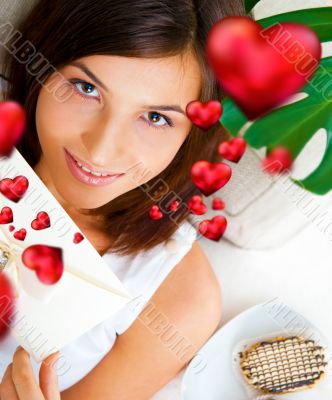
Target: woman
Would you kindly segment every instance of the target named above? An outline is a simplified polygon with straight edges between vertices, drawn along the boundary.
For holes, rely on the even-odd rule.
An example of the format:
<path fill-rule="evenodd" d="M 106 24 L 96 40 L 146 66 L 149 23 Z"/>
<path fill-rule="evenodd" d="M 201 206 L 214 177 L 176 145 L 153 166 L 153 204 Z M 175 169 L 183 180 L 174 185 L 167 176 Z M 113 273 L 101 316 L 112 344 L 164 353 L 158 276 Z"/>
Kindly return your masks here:
<path fill-rule="evenodd" d="M 205 61 L 205 39 L 211 26 L 224 16 L 244 14 L 241 1 L 215 0 L 204 1 L 184 0 L 105 0 L 98 2 L 91 0 L 40 0 L 17 29 L 23 36 L 9 38 L 6 47 L 8 51 L 3 73 L 9 82 L 6 98 L 24 103 L 28 119 L 26 132 L 17 148 L 101 255 L 119 257 L 109 259 L 113 271 L 124 260 L 131 260 L 121 272 L 125 278 L 130 274 L 135 290 L 158 267 L 160 251 L 167 245 L 173 257 L 164 255 L 162 278 L 152 281 L 149 300 L 191 345 L 181 358 L 165 345 L 142 317 L 146 308 L 138 310 L 113 341 L 102 343 L 95 330 L 90 343 L 102 347 L 98 360 L 89 361 L 90 352 L 85 353 L 86 336 L 76 343 L 78 352 L 71 351 L 75 343 L 67 348 L 75 367 L 67 375 L 67 383 L 59 387 L 55 368 L 50 368 L 50 358 L 42 364 L 37 384 L 27 353 L 21 347 L 14 353 L 12 362 L 5 371 L 0 388 L 1 399 L 59 399 L 80 399 L 148 399 L 179 372 L 192 358 L 219 326 L 221 314 L 220 286 L 206 256 L 192 235 L 188 245 L 183 245 L 188 235 L 179 233 L 184 226 L 188 227 L 189 207 L 180 207 L 170 213 L 169 203 L 177 199 L 184 206 L 193 195 L 201 193 L 190 180 L 190 169 L 194 162 L 203 159 L 218 161 L 217 145 L 229 137 L 220 124 L 205 132 L 192 125 L 185 113 L 186 105 L 193 100 L 221 99 L 222 93 Z M 149 211 L 156 203 L 163 212 L 163 218 L 156 220 L 149 216 Z M 122 174 L 114 180 L 100 175 Z M 50 90 L 60 81 L 62 90 Z M 78 374 L 81 363 L 87 367 Z"/>

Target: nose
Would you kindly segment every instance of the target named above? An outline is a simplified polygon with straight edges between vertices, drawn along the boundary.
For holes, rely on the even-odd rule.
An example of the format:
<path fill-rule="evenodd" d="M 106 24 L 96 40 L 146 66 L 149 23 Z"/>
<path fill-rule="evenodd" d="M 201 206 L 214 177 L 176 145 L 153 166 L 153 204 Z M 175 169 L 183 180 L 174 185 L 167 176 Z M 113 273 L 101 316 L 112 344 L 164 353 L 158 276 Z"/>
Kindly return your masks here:
<path fill-rule="evenodd" d="M 123 168 L 128 168 L 135 160 L 133 152 L 132 153 L 134 136 L 130 127 L 123 118 L 117 118 L 109 115 L 98 119 L 82 134 L 82 141 L 90 161 L 96 168 L 107 169 L 117 172 L 125 172 Z"/>

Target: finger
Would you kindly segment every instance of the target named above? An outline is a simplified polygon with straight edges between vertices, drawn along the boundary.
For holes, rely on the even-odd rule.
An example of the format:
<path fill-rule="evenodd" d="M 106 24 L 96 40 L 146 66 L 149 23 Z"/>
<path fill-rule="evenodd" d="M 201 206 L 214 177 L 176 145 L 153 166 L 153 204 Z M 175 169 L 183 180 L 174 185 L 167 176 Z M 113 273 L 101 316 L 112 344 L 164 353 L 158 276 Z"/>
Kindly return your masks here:
<path fill-rule="evenodd" d="M 60 393 L 58 383 L 58 377 L 56 367 L 56 363 L 60 353 L 56 352 L 47 357 L 41 364 L 39 372 L 39 384 L 42 392 L 46 400 L 60 400 Z"/>
<path fill-rule="evenodd" d="M 2 379 L 0 387 L 0 399 L 5 400 L 19 400 L 12 378 L 12 363 L 7 366 L 7 367 Z"/>
<path fill-rule="evenodd" d="M 30 362 L 30 357 L 28 353 L 20 346 L 16 350 L 13 357 L 12 377 L 18 396 L 20 400 L 44 400 L 42 393 L 39 387 L 36 383 L 35 380 L 32 366 Z"/>

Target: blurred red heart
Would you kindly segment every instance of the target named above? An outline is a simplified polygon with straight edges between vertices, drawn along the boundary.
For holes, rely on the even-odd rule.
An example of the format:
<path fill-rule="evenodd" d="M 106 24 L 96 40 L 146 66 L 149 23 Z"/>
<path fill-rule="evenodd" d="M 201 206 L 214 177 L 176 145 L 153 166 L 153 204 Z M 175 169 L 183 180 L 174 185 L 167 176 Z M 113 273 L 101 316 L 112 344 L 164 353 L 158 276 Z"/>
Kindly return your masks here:
<path fill-rule="evenodd" d="M 27 229 L 22 228 L 21 229 L 17 231 L 13 234 L 14 238 L 17 238 L 15 239 L 23 241 L 25 239 L 27 231 L 25 230 Z"/>
<path fill-rule="evenodd" d="M 213 199 L 212 205 L 212 209 L 217 210 L 223 210 L 225 207 L 225 203 L 218 197 L 217 197 Z"/>
<path fill-rule="evenodd" d="M 12 225 L 9 226 L 9 231 L 11 232 L 16 228 Z"/>
<path fill-rule="evenodd" d="M 14 101 L 8 101 L 4 102 L 0 102 L 0 156 L 8 156 L 12 153 L 13 148 L 19 141 L 23 134 L 25 128 L 26 122 L 26 116 L 24 108 L 18 103 Z"/>
<path fill-rule="evenodd" d="M 42 283 L 49 285 L 55 284 L 61 277 L 64 271 L 64 267 L 62 257 L 62 249 L 57 247 L 52 247 L 45 245 L 40 244 L 36 244 L 28 247 L 24 250 L 21 257 L 24 265 L 30 269 L 35 271 L 37 276 Z"/>
<path fill-rule="evenodd" d="M 211 163 L 207 161 L 202 160 L 197 162 L 192 166 L 191 171 L 191 177 L 193 182 L 201 191 L 205 196 L 208 196 L 216 191 L 222 187 L 228 182 L 231 177 L 232 173 L 231 167 L 224 163 L 220 162 L 215 163 Z"/>
<path fill-rule="evenodd" d="M 306 84 L 319 65 L 322 53 L 321 43 L 316 33 L 306 25 L 295 23 L 279 23 L 265 29 L 260 24 L 249 17 L 243 16 L 229 16 L 218 21 L 209 31 L 206 44 L 208 61 L 216 77 L 225 93 L 229 95 L 248 118 L 253 119 L 265 113 L 280 104 Z"/>
<path fill-rule="evenodd" d="M 222 142 L 218 147 L 218 151 L 221 156 L 226 159 L 233 162 L 237 163 L 242 157 L 246 149 L 246 140 L 241 137 L 236 137 L 228 141 L 224 142 Z"/>
<path fill-rule="evenodd" d="M 80 243 L 84 238 L 84 236 L 79 232 L 78 232 L 74 234 L 74 237 L 73 242 L 76 244 Z"/>
<path fill-rule="evenodd" d="M 36 219 L 34 219 L 31 223 L 31 227 L 36 230 L 41 230 L 50 227 L 50 219 L 48 214 L 46 213 L 48 212 L 41 211 L 37 213 Z"/>
<path fill-rule="evenodd" d="M 160 211 L 158 206 L 157 205 L 153 205 L 150 210 L 149 212 L 150 218 L 154 220 L 158 220 L 162 218 L 163 216 L 162 212 Z"/>
<path fill-rule="evenodd" d="M 9 199 L 15 202 L 18 202 L 23 196 L 27 190 L 29 185 L 29 181 L 28 180 L 25 176 L 20 175 L 18 176 L 17 176 L 13 179 L 9 178 L 5 178 L 0 181 L 0 192 Z"/>
<path fill-rule="evenodd" d="M 206 213 L 207 212 L 207 208 L 203 201 L 202 197 L 199 195 L 196 195 L 192 196 L 188 203 L 191 213 L 198 215 L 202 215 Z"/>
<path fill-rule="evenodd" d="M 204 130 L 208 130 L 210 128 L 218 122 L 222 114 L 222 106 L 220 102 L 215 100 L 211 100 L 205 103 L 200 101 L 193 101 L 188 104 L 186 108 L 186 113 L 189 119 L 197 126 Z"/>
<path fill-rule="evenodd" d="M 207 238 L 212 240 L 217 241 L 221 238 L 225 231 L 227 226 L 227 221 L 225 217 L 223 216 L 216 216 L 209 220 L 205 220 L 200 223 L 198 229 L 201 234 Z"/>
<path fill-rule="evenodd" d="M 272 175 L 275 174 L 284 173 L 290 170 L 292 166 L 293 160 L 291 155 L 287 148 L 280 146 L 273 148 L 269 155 L 262 160 L 262 169 Z"/>
<path fill-rule="evenodd" d="M 180 203 L 178 200 L 174 200 L 176 201 L 173 201 L 170 205 L 169 209 L 173 212 L 177 211 L 178 207 Z"/>
<path fill-rule="evenodd" d="M 6 206 L 1 209 L 0 218 L 0 224 L 6 224 L 12 222 L 13 222 L 13 213 L 11 208 Z"/>
<path fill-rule="evenodd" d="M 12 317 L 15 311 L 16 304 L 15 303 L 15 292 L 11 282 L 4 272 L 1 272 L 0 275 L 0 339 L 3 340 L 7 335 L 9 331 L 12 320 Z"/>

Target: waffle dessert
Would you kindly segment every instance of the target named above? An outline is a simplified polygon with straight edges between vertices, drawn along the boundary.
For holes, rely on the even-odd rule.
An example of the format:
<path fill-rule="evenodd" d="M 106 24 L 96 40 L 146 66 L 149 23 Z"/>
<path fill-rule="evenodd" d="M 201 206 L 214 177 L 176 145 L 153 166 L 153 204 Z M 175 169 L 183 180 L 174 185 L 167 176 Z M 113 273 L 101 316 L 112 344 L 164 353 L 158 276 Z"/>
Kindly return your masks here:
<path fill-rule="evenodd" d="M 326 354 L 323 348 L 315 344 L 314 340 L 306 340 L 302 337 L 295 336 L 286 338 L 282 337 L 278 337 L 272 340 L 256 343 L 240 354 L 240 369 L 247 382 L 256 389 L 265 394 L 284 394 L 314 387 L 325 376 L 327 364 Z"/>
<path fill-rule="evenodd" d="M 280 398 L 279 399 L 279 395 L 277 399 L 277 397 L 265 396 L 266 395 L 258 397 L 254 400 L 284 400 Z"/>

